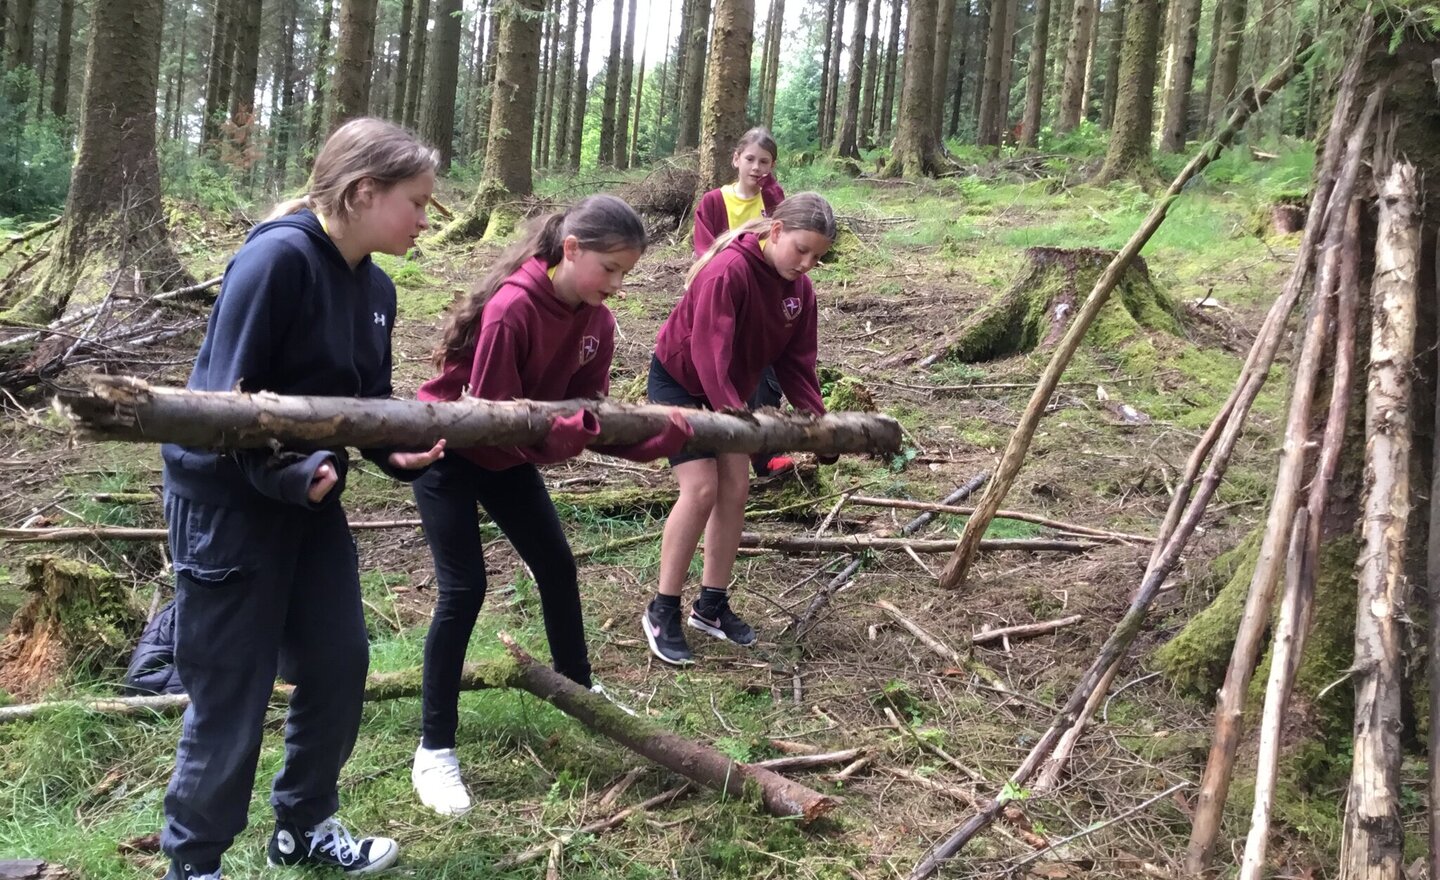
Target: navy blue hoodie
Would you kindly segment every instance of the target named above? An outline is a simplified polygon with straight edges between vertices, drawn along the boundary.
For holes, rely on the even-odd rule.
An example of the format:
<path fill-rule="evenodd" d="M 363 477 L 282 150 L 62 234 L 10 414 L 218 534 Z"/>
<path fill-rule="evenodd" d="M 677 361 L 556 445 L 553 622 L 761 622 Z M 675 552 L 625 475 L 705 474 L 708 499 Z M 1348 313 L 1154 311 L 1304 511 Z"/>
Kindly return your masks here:
<path fill-rule="evenodd" d="M 304 210 L 257 226 L 229 264 L 187 387 L 199 391 L 270 391 L 278 394 L 385 398 L 391 396 L 391 333 L 397 308 L 394 283 L 367 255 L 353 271 L 312 212 Z M 344 450 L 246 450 L 216 452 L 166 444 L 162 446 L 166 490 L 195 501 L 231 507 L 251 507 L 275 501 L 314 508 L 335 502 L 343 488 L 346 460 Z M 342 479 L 319 506 L 310 504 L 306 494 L 316 468 L 329 459 Z M 388 464 L 389 448 L 361 451 L 392 477 L 410 482 L 424 471 L 395 469 Z"/>

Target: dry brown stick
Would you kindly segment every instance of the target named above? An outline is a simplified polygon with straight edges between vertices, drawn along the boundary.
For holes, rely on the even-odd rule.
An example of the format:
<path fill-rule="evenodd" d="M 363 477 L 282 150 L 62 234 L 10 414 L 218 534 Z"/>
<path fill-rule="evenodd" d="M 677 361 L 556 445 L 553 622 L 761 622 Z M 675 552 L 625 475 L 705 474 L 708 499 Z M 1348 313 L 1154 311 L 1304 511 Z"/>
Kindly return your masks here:
<path fill-rule="evenodd" d="M 622 777 L 603 794 L 598 804 L 599 809 L 606 809 L 613 805 L 631 786 L 644 772 L 646 768 L 642 766 L 636 766 L 630 768 Z"/>
<path fill-rule="evenodd" d="M 1303 68 L 1312 44 L 1309 35 L 1302 35 L 1296 51 L 1255 91 L 1242 95 L 1226 126 L 1192 157 L 1132 236 L 1099 277 L 1082 306 L 1077 312 L 1042 374 L 995 473 L 961 535 L 961 542 L 940 577 L 940 587 L 956 590 L 962 586 L 984 534 L 1009 491 L 1026 456 L 1035 431 L 1064 372 L 1085 335 L 1119 281 L 1166 216 L 1186 184 L 1221 153 L 1242 128 L 1251 115 Z"/>
<path fill-rule="evenodd" d="M 984 664 L 970 657 L 964 656 L 906 616 L 894 604 L 880 599 L 874 606 L 883 610 L 893 619 L 918 639 L 933 652 L 960 668 L 968 670 L 983 679 L 1000 692 L 1010 693 L 1011 689 L 1006 684 L 994 671 Z"/>
<path fill-rule="evenodd" d="M 1372 93 L 1348 142 L 1344 160 L 1326 215 L 1325 239 L 1300 353 L 1292 369 L 1292 389 L 1280 460 L 1265 529 L 1234 646 L 1216 705 L 1214 735 L 1196 803 L 1196 812 L 1184 864 L 1186 872 L 1198 874 L 1208 869 L 1218 835 L 1240 739 L 1245 698 L 1265 631 L 1269 624 L 1275 589 L 1303 479 L 1312 413 L 1311 408 L 1322 358 L 1330 348 L 1328 328 L 1332 295 L 1338 284 L 1339 255 L 1366 138 L 1384 90 Z"/>
<path fill-rule="evenodd" d="M 471 398 L 454 402 L 193 391 L 151 385 L 128 376 L 91 376 L 86 391 L 61 393 L 58 398 L 81 432 L 96 439 L 151 443 L 166 442 L 197 448 L 265 448 L 275 441 L 300 447 L 351 446 L 358 448 L 427 448 L 443 437 L 453 446 L 532 446 L 545 440 L 555 417 L 587 411 L 599 422 L 599 433 L 591 442 L 597 445 L 627 445 L 647 440 L 668 429 L 675 408 L 650 404 L 626 404 L 608 400 L 530 401 L 490 401 Z M 684 447 L 691 452 L 715 451 L 753 453 L 768 449 L 835 453 L 897 453 L 902 431 L 895 419 L 873 413 L 783 414 L 773 410 L 737 413 L 684 410 L 694 434 Z"/>
<path fill-rule="evenodd" d="M 832 777 L 834 781 L 839 782 L 848 781 L 861 770 L 873 762 L 873 756 L 867 754 L 861 756 L 838 772 Z"/>
<path fill-rule="evenodd" d="M 1045 761 L 1031 789 L 1038 794 L 1052 791 L 1057 787 L 1074 748 L 1089 722 L 1106 698 L 1114 679 L 1120 671 L 1120 662 L 1112 664 L 1088 698 L 1080 715 L 1072 726 L 1061 736 L 1053 751 Z"/>
<path fill-rule="evenodd" d="M 1264 875 L 1269 837 L 1269 823 L 1280 758 L 1281 728 L 1311 622 L 1322 525 L 1348 422 L 1355 351 L 1357 313 L 1359 304 L 1359 205 L 1353 200 L 1347 214 L 1336 303 L 1335 361 L 1331 381 L 1331 394 L 1320 451 L 1305 507 L 1296 512 L 1296 529 L 1292 531 L 1286 567 L 1286 582 L 1272 648 L 1271 666 L 1262 715 L 1252 818 L 1240 869 L 1239 880 L 1260 880 Z"/>
<path fill-rule="evenodd" d="M 1149 536 L 1110 531 L 1048 518 L 1026 512 L 1002 509 L 996 511 L 996 518 L 1027 522 L 1064 532 L 1124 543 L 1152 543 L 1155 539 Z M 902 509 L 925 510 L 956 515 L 972 515 L 976 509 L 972 506 L 948 505 L 902 499 L 895 499 L 865 496 L 853 496 L 848 500 L 852 504 Z"/>
<path fill-rule="evenodd" d="M 1430 808 L 1427 813 L 1429 843 L 1428 854 L 1429 877 L 1440 878 L 1440 700 L 1431 698 L 1429 716 L 1428 754 L 1431 758 L 1428 769 Z M 1433 622 L 1440 621 L 1440 590 L 1433 585 L 1440 584 L 1440 443 L 1435 443 L 1432 455 L 1432 479 L 1430 495 L 1430 512 L 1426 561 L 1428 619 Z M 1440 624 L 1428 626 L 1428 682 L 1430 694 L 1440 694 Z M 1435 430 L 1432 436 L 1440 439 L 1440 382 L 1435 387 Z M 1440 279 L 1440 233 L 1437 232 L 1435 276 Z M 1435 366 L 1440 373 L 1440 349 L 1437 349 Z"/>
<path fill-rule="evenodd" d="M 869 550 L 902 550 L 908 547 L 920 553 L 948 553 L 959 544 L 954 540 L 923 540 L 883 537 L 867 534 L 817 538 L 806 535 L 792 536 L 768 535 L 746 532 L 741 534 L 740 547 L 769 549 L 789 553 L 805 553 L 839 551 L 861 552 Z M 1102 545 L 1092 540 L 1040 539 L 987 539 L 981 543 L 981 549 L 987 552 L 1020 551 L 1046 551 L 1078 553 L 1094 549 Z"/>
<path fill-rule="evenodd" d="M 1416 168 L 1405 161 L 1395 162 L 1379 190 L 1379 216 L 1371 297 L 1373 303 L 1366 418 L 1366 487 L 1362 525 L 1363 546 L 1360 552 L 1354 658 L 1355 681 L 1354 752 L 1347 802 L 1341 876 L 1352 878 L 1401 878 L 1403 831 L 1399 800 L 1402 718 L 1401 620 L 1407 606 L 1406 536 L 1410 507 L 1411 389 L 1415 340 L 1419 255 Z"/>
<path fill-rule="evenodd" d="M 984 630 L 971 636 L 971 644 L 983 644 L 1000 639 L 1017 638 L 1027 638 L 1048 634 L 1056 630 L 1079 622 L 1084 619 L 1083 615 L 1073 615 L 1063 618 L 1029 624 L 1024 624 L 990 630 Z"/>
<path fill-rule="evenodd" d="M 0 539 L 16 543 L 69 543 L 94 540 L 146 541 L 163 541 L 167 539 L 167 530 L 163 528 L 151 528 L 104 526 L 78 526 L 72 527 L 28 528 L 0 528 Z M 422 522 L 418 519 L 397 519 L 393 520 L 353 521 L 349 523 L 350 529 L 356 531 L 379 530 L 406 528 L 421 528 Z"/>
<path fill-rule="evenodd" d="M 574 831 L 562 834 L 554 841 L 541 844 L 495 862 L 492 867 L 495 871 L 504 870 L 526 864 L 550 853 L 555 845 L 564 845 L 580 834 L 597 834 L 620 825 L 632 816 L 676 800 L 691 790 L 694 784 L 688 782 L 652 797 L 636 805 L 623 809 L 608 817 L 582 826 Z"/>
<path fill-rule="evenodd" d="M 853 748 L 833 752 L 804 755 L 790 755 L 754 762 L 748 766 L 761 767 L 772 770 L 787 770 L 808 769 L 852 762 L 861 756 L 864 750 L 860 748 Z"/>

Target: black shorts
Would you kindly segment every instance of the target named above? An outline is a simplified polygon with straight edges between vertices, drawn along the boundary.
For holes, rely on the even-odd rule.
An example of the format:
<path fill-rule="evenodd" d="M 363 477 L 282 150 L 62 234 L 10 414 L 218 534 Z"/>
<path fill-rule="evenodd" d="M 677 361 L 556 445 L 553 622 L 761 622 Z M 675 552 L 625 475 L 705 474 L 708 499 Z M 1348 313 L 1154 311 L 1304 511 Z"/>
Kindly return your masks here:
<path fill-rule="evenodd" d="M 702 396 L 693 395 L 670 374 L 656 356 L 652 354 L 647 383 L 647 397 L 652 403 L 695 409 L 713 409 L 708 400 Z M 781 399 L 781 390 L 773 367 L 765 367 L 759 384 L 747 401 L 747 407 L 752 410 L 779 406 Z M 694 460 L 715 458 L 715 453 L 708 452 L 680 453 L 668 459 L 671 466 Z M 768 459 L 769 453 L 762 456 Z"/>

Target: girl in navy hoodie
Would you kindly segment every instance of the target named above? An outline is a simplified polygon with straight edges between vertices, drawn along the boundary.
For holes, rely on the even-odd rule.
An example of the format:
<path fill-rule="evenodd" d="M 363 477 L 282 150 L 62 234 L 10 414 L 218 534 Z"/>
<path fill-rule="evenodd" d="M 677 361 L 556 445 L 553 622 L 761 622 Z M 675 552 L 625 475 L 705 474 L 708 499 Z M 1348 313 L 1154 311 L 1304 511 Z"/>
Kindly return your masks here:
<path fill-rule="evenodd" d="M 477 505 L 500 527 L 535 578 L 555 670 L 583 686 L 594 689 L 584 632 L 576 563 L 537 466 L 576 457 L 599 434 L 596 415 L 583 409 L 572 416 L 554 419 L 545 440 L 537 446 L 455 449 L 414 484 L 415 497 L 436 568 L 438 599 L 425 647 L 422 693 L 422 739 L 412 767 L 412 782 L 423 804 L 444 815 L 460 815 L 472 806 L 455 753 L 459 688 L 466 649 L 487 590 Z M 421 400 L 448 401 L 468 396 L 491 400 L 561 400 L 599 397 L 608 393 L 616 320 L 605 304 L 645 250 L 646 234 L 640 218 L 622 199 L 598 194 L 533 223 L 527 236 L 510 247 L 449 320 L 434 359 L 438 374 L 419 389 Z M 646 461 L 677 452 L 693 432 L 678 411 L 663 434 L 635 446 L 596 450 Z"/>
<path fill-rule="evenodd" d="M 683 296 L 659 331 L 649 373 L 648 393 L 652 402 L 717 410 L 744 409 L 767 367 L 772 367 L 785 396 L 802 412 L 825 413 L 816 371 L 817 319 L 815 293 L 807 274 L 832 246 L 838 230 L 831 207 L 819 194 L 803 193 L 785 200 L 769 217 L 751 221 L 719 237 L 689 271 Z M 658 592 L 642 616 L 642 627 L 653 654 L 667 664 L 684 665 L 694 661 L 680 624 L 680 595 L 701 533 L 705 535 L 702 590 L 687 619 L 691 627 L 746 647 L 755 642 L 755 631 L 730 609 L 727 591 L 737 553 L 749 484 L 747 456 L 735 453 L 671 456 L 681 493 L 664 526 Z M 835 458 L 816 457 L 831 464 Z"/>
<path fill-rule="evenodd" d="M 276 817 L 267 855 L 272 865 L 322 866 L 361 876 L 387 869 L 399 856 L 395 841 L 378 836 L 355 840 L 336 819 L 338 777 L 358 734 L 369 655 L 355 548 L 340 501 L 349 459 L 344 449 L 288 448 L 223 452 L 164 445 L 164 502 L 176 583 L 175 667 L 191 698 L 164 807 L 163 851 L 172 859 L 168 880 L 220 880 L 220 858 L 245 826 L 265 719 L 277 673 L 295 685 L 285 722 L 285 764 L 273 781 L 271 801 Z M 370 259 L 373 251 L 403 256 L 427 226 L 426 210 L 435 181 L 436 153 L 405 130 L 378 119 L 360 118 L 339 127 L 316 157 L 306 196 L 283 205 L 253 231 L 228 266 L 187 388 L 197 390 L 385 398 L 391 395 L 391 332 L 397 312 L 392 280 Z M 443 455 L 443 440 L 425 453 L 368 448 L 361 453 L 392 477 L 408 481 Z"/>

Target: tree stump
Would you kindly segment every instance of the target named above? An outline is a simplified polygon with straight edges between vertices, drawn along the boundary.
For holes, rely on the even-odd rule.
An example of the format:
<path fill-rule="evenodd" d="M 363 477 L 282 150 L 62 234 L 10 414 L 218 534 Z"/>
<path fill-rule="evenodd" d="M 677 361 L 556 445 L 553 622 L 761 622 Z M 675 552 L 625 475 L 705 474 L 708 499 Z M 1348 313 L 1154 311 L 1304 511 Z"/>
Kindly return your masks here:
<path fill-rule="evenodd" d="M 55 680 L 72 671 L 122 664 L 143 624 L 144 616 L 117 578 L 102 568 L 71 559 L 47 555 L 26 560 L 27 598 L 13 618 L 9 632 L 0 644 L 0 687 L 21 699 L 35 698 Z"/>
<path fill-rule="evenodd" d="M 926 363 L 944 359 L 974 362 L 993 360 L 1052 346 L 1062 338 L 1071 320 L 1116 252 L 1104 250 L 1033 247 L 1024 251 L 1028 267 L 1010 289 L 975 311 Z M 1086 335 L 1087 343 L 1130 360 L 1134 357 L 1156 358 L 1144 329 L 1180 335 L 1180 307 L 1153 284 L 1143 259 L 1137 258 Z M 1143 346 L 1149 353 L 1136 350 Z"/>

